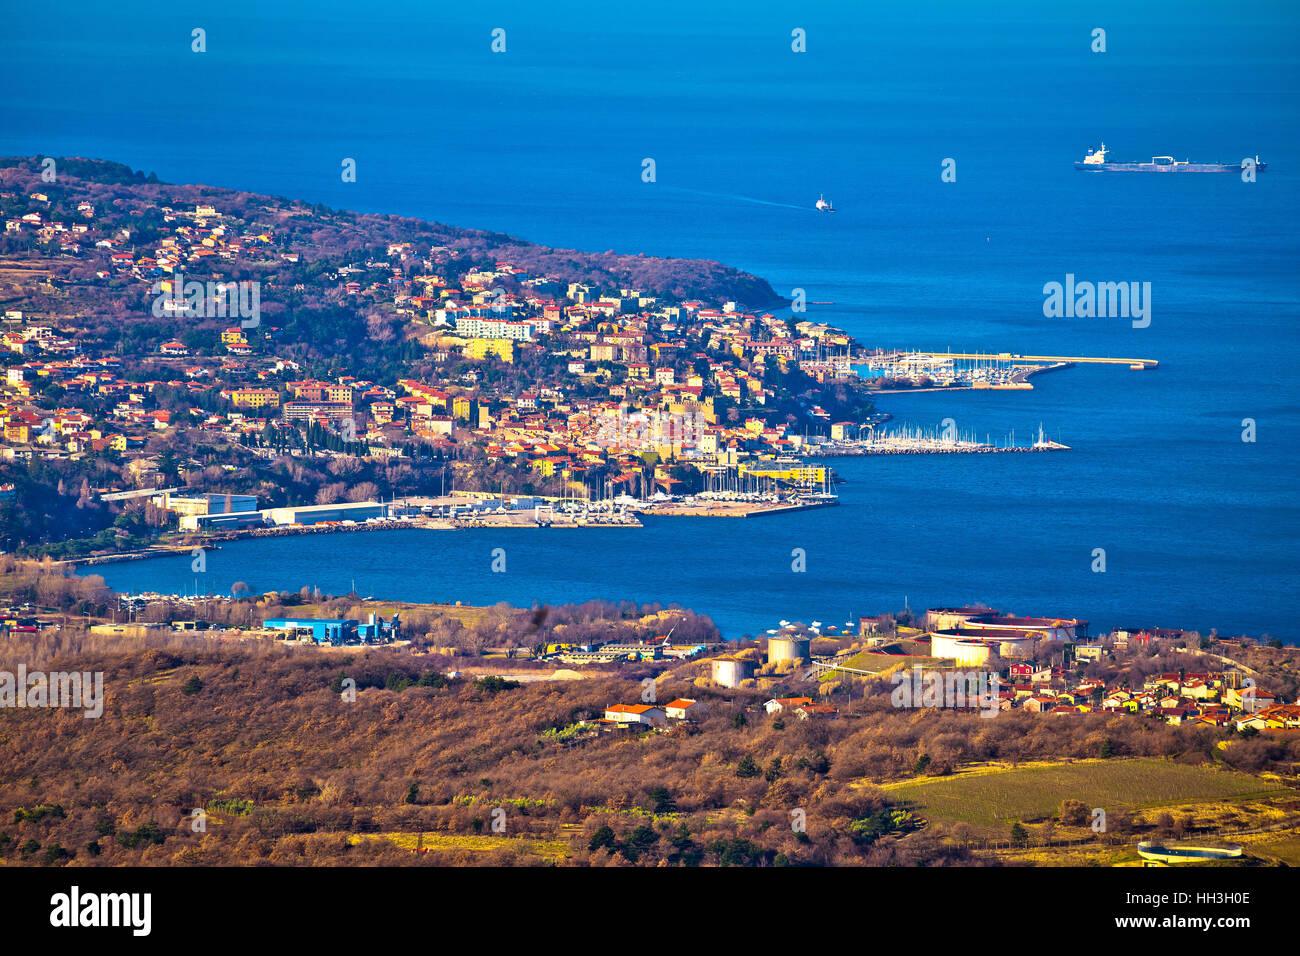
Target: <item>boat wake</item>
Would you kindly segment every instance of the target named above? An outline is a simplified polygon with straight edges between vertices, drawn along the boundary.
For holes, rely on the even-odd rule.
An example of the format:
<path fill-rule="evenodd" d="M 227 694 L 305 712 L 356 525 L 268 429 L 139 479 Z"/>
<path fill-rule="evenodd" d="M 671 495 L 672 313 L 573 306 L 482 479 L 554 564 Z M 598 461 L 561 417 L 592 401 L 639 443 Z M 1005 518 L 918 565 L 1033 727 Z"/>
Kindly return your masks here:
<path fill-rule="evenodd" d="M 789 203 L 767 200 L 755 197 L 675 186 L 663 186 L 662 188 L 672 191 L 687 193 L 694 195 L 726 199 L 773 207 L 792 209 L 802 211 L 808 211 L 809 207 Z"/>

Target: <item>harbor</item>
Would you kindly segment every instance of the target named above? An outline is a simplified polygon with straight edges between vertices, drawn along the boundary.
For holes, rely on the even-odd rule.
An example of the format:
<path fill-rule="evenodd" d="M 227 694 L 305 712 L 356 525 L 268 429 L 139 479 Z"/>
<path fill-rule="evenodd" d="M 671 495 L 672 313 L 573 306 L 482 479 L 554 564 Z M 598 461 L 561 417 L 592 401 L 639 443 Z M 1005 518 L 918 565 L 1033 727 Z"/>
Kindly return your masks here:
<path fill-rule="evenodd" d="M 1133 370 L 1155 369 L 1159 363 L 1153 359 L 1075 356 L 1029 355 L 1006 352 L 997 353 L 882 350 L 861 356 L 854 365 L 859 374 L 872 388 L 895 393 L 918 391 L 980 389 L 1033 390 L 1032 376 L 1067 368 L 1077 364 L 1103 364 L 1124 365 Z"/>
<path fill-rule="evenodd" d="M 802 453 L 805 458 L 843 457 L 877 455 L 982 454 L 1030 453 L 1069 450 L 1069 445 L 1046 438 L 1040 425 L 1036 439 L 1029 445 L 1016 445 L 1014 430 L 999 444 L 987 436 L 982 441 L 972 434 L 958 432 L 954 429 L 928 429 L 916 426 L 903 426 L 891 431 L 872 432 L 865 438 L 840 440 L 811 446 Z"/>

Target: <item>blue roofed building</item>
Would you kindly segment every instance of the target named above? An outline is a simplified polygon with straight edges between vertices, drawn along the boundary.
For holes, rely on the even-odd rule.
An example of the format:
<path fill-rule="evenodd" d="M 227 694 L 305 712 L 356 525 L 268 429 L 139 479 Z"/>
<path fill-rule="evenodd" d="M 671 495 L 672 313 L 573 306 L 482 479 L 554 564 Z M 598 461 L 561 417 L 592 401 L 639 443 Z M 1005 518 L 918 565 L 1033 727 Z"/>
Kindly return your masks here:
<path fill-rule="evenodd" d="M 273 618 L 262 621 L 266 629 L 286 631 L 286 639 L 294 637 L 311 641 L 317 644 L 337 646 L 363 644 L 387 643 L 400 639 L 400 614 L 395 614 L 388 622 L 372 613 L 367 622 L 361 623 L 354 619 Z"/>

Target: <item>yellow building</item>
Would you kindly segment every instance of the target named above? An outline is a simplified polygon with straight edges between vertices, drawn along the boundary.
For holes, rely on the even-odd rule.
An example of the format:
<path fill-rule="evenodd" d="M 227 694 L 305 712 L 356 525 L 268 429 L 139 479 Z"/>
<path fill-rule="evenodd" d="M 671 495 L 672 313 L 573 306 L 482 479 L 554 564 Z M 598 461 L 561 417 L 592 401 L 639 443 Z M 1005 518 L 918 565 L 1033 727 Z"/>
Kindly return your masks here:
<path fill-rule="evenodd" d="M 464 353 L 467 357 L 482 360 L 493 354 L 506 363 L 514 363 L 514 343 L 508 339 L 469 339 L 464 349 Z"/>
<path fill-rule="evenodd" d="M 231 401 L 236 407 L 247 408 L 278 407 L 280 403 L 280 397 L 277 391 L 270 389 L 255 389 L 247 388 L 231 390 L 230 395 Z"/>
<path fill-rule="evenodd" d="M 818 465 L 796 466 L 784 467 L 775 465 L 767 466 L 742 464 L 738 465 L 741 473 L 761 477 L 771 478 L 792 483 L 808 485 L 824 483 L 826 475 L 825 466 Z"/>
<path fill-rule="evenodd" d="M 454 418 L 469 421 L 471 416 L 472 403 L 471 399 L 466 396 L 457 396 L 452 399 L 452 414 Z"/>
<path fill-rule="evenodd" d="M 5 424 L 4 431 L 5 441 L 13 443 L 29 443 L 31 436 L 31 428 L 27 423 L 19 421 L 10 421 Z"/>

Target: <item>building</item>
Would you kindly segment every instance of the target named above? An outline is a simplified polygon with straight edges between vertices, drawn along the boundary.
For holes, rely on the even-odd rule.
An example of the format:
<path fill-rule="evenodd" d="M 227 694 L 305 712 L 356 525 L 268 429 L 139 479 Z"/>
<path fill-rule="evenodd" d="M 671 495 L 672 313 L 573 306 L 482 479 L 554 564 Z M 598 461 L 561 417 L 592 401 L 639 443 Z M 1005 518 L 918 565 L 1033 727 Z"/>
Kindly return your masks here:
<path fill-rule="evenodd" d="M 468 342 L 463 350 L 466 357 L 481 360 L 494 356 L 509 364 L 514 362 L 514 342 L 506 338 L 475 338 Z"/>
<path fill-rule="evenodd" d="M 532 322 L 518 321 L 501 318 L 461 317 L 456 318 L 456 333 L 469 338 L 498 339 L 506 339 L 518 341 L 530 341 L 534 333 L 536 325 Z"/>
<path fill-rule="evenodd" d="M 190 516 L 257 512 L 258 497 L 254 495 L 244 495 L 213 493 L 207 493 L 194 496 L 176 496 L 167 491 L 152 500 L 157 506 L 181 516 Z"/>
<path fill-rule="evenodd" d="M 816 719 L 835 719 L 838 715 L 838 709 L 830 705 L 816 704 L 809 704 L 795 708 L 795 713 L 801 720 Z"/>
<path fill-rule="evenodd" d="M 179 520 L 179 530 L 186 532 L 200 532 L 220 529 L 225 530 L 261 526 L 266 523 L 260 511 L 244 512 L 213 513 L 201 515 L 182 515 Z"/>
<path fill-rule="evenodd" d="M 700 719 L 707 711 L 707 706 L 696 700 L 679 698 L 667 703 L 664 708 L 666 716 L 671 719 L 686 720 Z"/>
<path fill-rule="evenodd" d="M 283 403 L 283 417 L 286 422 L 303 420 L 308 421 L 319 417 L 323 417 L 331 421 L 339 421 L 349 418 L 354 414 L 351 404 L 327 402 L 295 401 Z"/>
<path fill-rule="evenodd" d="M 810 706 L 814 703 L 810 697 L 795 697 L 793 698 L 782 698 L 770 699 L 763 705 L 768 714 L 778 714 L 788 709 L 793 710 Z"/>
<path fill-rule="evenodd" d="M 242 408 L 274 408 L 280 406 L 280 393 L 273 389 L 244 388 L 231 390 L 228 394 L 233 405 Z"/>
<path fill-rule="evenodd" d="M 652 725 L 663 723 L 666 719 L 665 709 L 652 705 L 641 704 L 635 705 L 616 704 L 606 708 L 604 720 L 622 725 L 637 724 Z"/>
<path fill-rule="evenodd" d="M 356 521 L 364 521 L 373 518 L 387 518 L 389 514 L 389 505 L 381 502 L 355 502 L 320 505 L 298 506 L 265 509 L 262 513 L 270 524 L 281 525 L 309 525 L 327 522 Z"/>
<path fill-rule="evenodd" d="M 293 639 L 309 641 L 321 645 L 341 646 L 361 644 L 384 643 L 400 638 L 400 622 L 398 614 L 387 622 L 372 613 L 367 623 L 361 623 L 354 619 L 274 618 L 264 620 L 263 625 L 266 629 L 283 632 L 285 640 Z"/>

